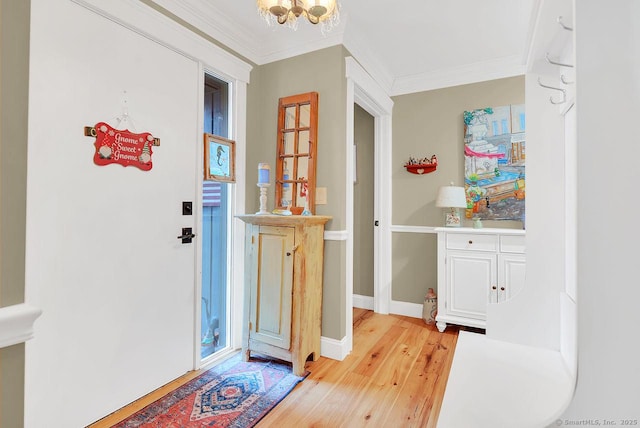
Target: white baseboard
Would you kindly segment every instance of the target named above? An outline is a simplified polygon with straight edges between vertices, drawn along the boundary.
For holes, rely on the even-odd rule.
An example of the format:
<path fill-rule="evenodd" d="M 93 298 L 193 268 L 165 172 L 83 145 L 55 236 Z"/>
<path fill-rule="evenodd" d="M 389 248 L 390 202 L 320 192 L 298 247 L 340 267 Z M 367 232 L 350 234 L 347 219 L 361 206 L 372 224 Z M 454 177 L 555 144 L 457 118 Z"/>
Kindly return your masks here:
<path fill-rule="evenodd" d="M 353 307 L 362 309 L 373 310 L 374 308 L 374 298 L 370 296 L 358 295 L 354 294 L 352 304 L 353 302 Z"/>
<path fill-rule="evenodd" d="M 348 341 L 346 336 L 341 340 L 339 340 L 325 337 L 321 337 L 321 356 L 328 358 L 340 361 L 344 360 L 351 351 Z"/>
<path fill-rule="evenodd" d="M 394 314 L 417 318 L 422 318 L 423 305 L 419 304 L 392 300 L 390 304 L 390 309 L 389 313 Z M 353 294 L 353 307 L 370 310 L 374 310 L 374 298 L 369 296 L 357 295 Z"/>
<path fill-rule="evenodd" d="M 423 304 L 409 303 L 410 302 L 393 301 L 392 299 L 390 306 L 390 313 L 393 314 L 401 315 L 416 318 L 422 318 Z"/>

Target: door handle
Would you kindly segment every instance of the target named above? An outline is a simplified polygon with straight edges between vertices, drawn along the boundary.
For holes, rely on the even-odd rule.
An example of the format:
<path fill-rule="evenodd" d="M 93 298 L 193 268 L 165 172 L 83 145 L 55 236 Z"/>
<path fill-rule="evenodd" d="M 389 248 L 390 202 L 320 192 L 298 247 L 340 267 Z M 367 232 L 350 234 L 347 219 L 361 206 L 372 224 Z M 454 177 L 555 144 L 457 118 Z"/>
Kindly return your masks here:
<path fill-rule="evenodd" d="M 178 236 L 177 239 L 181 239 L 181 243 L 185 244 L 186 243 L 192 243 L 192 239 L 197 236 L 193 233 L 192 232 L 192 228 L 188 227 L 190 228 L 182 228 L 182 235 Z"/>

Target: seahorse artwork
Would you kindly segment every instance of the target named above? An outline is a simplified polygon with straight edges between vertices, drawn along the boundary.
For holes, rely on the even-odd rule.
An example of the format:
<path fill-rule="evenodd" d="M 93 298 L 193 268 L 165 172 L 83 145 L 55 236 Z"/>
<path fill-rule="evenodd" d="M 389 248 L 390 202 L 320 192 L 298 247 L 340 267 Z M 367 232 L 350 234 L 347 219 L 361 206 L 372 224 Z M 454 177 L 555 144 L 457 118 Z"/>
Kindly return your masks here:
<path fill-rule="evenodd" d="M 218 146 L 217 149 L 217 162 L 219 166 L 222 166 L 223 164 L 221 161 L 221 157 L 224 153 L 224 150 L 222 146 Z"/>

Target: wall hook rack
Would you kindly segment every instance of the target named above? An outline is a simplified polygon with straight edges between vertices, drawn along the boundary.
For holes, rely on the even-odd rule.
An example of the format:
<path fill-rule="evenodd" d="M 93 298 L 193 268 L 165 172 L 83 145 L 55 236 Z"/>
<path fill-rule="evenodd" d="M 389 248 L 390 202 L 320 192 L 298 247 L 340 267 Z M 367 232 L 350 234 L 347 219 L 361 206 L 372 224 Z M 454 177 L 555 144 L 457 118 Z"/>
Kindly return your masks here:
<path fill-rule="evenodd" d="M 550 59 L 548 53 L 545 53 L 545 58 L 547 62 L 553 65 L 561 66 L 564 67 L 573 68 L 574 66 L 575 65 L 563 63 Z"/>
<path fill-rule="evenodd" d="M 568 31 L 573 31 L 573 28 L 568 26 L 563 22 L 563 18 L 562 16 L 558 16 L 557 21 L 560 26 L 564 29 Z"/>
<path fill-rule="evenodd" d="M 541 87 L 554 90 L 559 91 L 562 93 L 562 99 L 559 101 L 555 101 L 552 95 L 549 99 L 552 104 L 561 104 L 565 102 L 566 102 L 566 90 L 562 88 L 559 88 L 543 84 L 540 79 L 540 77 L 538 77 L 538 83 Z"/>

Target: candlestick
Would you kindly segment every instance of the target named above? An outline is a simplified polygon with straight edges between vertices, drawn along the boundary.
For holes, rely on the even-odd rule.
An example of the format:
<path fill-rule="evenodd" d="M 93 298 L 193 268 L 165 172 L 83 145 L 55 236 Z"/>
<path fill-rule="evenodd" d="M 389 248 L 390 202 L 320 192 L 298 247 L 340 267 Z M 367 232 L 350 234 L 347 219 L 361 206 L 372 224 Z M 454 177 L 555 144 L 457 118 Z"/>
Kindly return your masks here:
<path fill-rule="evenodd" d="M 265 215 L 270 214 L 267 210 L 267 189 L 270 185 L 270 183 L 257 183 L 257 186 L 260 187 L 260 195 L 259 199 L 260 203 L 260 210 L 255 214 L 260 215 Z"/>

